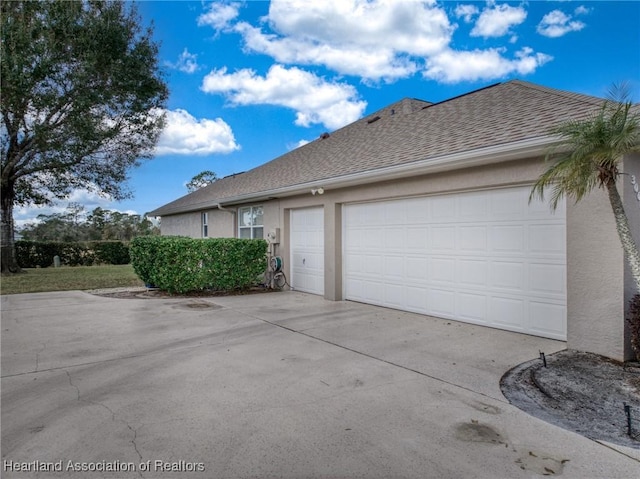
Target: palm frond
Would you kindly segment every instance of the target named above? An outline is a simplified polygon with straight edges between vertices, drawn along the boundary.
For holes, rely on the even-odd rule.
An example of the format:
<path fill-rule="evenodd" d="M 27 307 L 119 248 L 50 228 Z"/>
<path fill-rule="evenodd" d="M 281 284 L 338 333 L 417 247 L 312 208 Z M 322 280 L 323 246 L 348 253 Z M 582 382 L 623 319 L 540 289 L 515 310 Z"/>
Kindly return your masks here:
<path fill-rule="evenodd" d="M 567 197 L 579 201 L 594 188 L 616 180 L 619 175 L 619 164 L 625 154 L 640 151 L 640 109 L 628 100 L 625 87 L 614 86 L 612 92 L 616 97 L 604 101 L 602 107 L 584 119 L 570 120 L 553 129 L 551 133 L 559 137 L 559 142 L 546 154 L 546 161 L 551 164 L 535 183 L 530 194 L 530 201 L 537 196 L 543 201 L 546 188 L 551 188 L 550 203 L 554 210 L 562 198 Z"/>

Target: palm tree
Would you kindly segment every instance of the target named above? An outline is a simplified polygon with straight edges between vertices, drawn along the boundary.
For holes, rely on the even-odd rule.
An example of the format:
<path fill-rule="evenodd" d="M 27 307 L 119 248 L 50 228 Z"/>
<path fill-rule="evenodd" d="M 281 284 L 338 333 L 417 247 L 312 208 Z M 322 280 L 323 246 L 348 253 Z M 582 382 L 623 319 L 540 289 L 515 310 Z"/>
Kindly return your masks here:
<path fill-rule="evenodd" d="M 614 213 L 618 234 L 633 277 L 637 288 L 640 293 L 640 254 L 631 232 L 628 221 L 616 183 L 621 173 L 619 168 L 624 155 L 640 151 L 640 109 L 631 102 L 624 86 L 613 86 L 609 99 L 605 100 L 601 108 L 586 119 L 571 120 L 554 129 L 552 133 L 559 135 L 559 142 L 547 156 L 547 161 L 554 160 L 553 164 L 542 174 L 534 185 L 530 196 L 530 200 L 537 196 L 543 200 L 545 188 L 552 187 L 551 206 L 555 210 L 560 199 L 566 196 L 578 202 L 596 187 L 604 188 L 607 192 Z"/>

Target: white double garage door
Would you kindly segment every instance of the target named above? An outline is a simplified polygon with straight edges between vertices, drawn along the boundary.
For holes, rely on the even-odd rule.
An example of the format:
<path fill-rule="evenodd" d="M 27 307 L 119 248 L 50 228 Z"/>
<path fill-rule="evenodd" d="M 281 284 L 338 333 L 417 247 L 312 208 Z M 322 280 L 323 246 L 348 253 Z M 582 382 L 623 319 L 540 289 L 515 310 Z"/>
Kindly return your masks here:
<path fill-rule="evenodd" d="M 554 213 L 544 202 L 529 202 L 530 187 L 518 187 L 395 200 L 344 205 L 342 262 L 344 299 L 562 340 L 566 340 L 566 224 L 564 203 Z M 318 294 L 324 294 L 323 208 L 292 210 L 291 217 L 292 285 L 297 289 Z"/>

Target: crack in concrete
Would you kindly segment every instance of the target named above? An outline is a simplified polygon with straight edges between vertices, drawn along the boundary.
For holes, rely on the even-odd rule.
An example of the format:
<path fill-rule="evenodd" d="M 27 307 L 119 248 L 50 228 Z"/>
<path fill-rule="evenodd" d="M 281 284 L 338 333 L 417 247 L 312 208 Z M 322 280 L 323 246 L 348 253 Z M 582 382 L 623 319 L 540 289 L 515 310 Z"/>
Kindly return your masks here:
<path fill-rule="evenodd" d="M 66 370 L 64 370 L 68 378 L 69 383 L 71 387 L 75 388 L 76 392 L 77 392 L 77 396 L 76 400 L 78 401 L 82 400 L 80 398 L 80 391 L 78 387 L 73 383 L 70 373 Z"/>
<path fill-rule="evenodd" d="M 490 395 L 448 380 L 424 372 L 365 352 L 313 335 L 273 321 L 268 320 L 247 312 L 244 312 L 245 315 L 271 325 L 293 333 L 301 335 L 365 357 L 393 366 L 448 385 L 506 404 L 510 404 L 505 398 L 494 397 Z"/>
<path fill-rule="evenodd" d="M 45 351 L 47 347 L 47 343 L 45 342 L 43 343 L 42 344 L 42 348 L 38 351 L 36 352 L 35 365 L 35 371 L 33 372 L 38 372 L 39 366 L 39 357 L 41 353 Z"/>
<path fill-rule="evenodd" d="M 89 404 L 102 407 L 110 413 L 112 421 L 120 422 L 126 426 L 133 434 L 133 439 L 129 441 L 132 445 L 141 463 L 143 462 L 143 457 L 136 442 L 137 438 L 137 429 L 132 427 L 127 421 L 117 416 L 116 412 L 112 410 L 109 406 L 100 402 L 93 401 L 81 398 L 81 394 L 78 386 L 73 383 L 70 373 L 66 370 L 64 370 L 68 378 L 70 385 L 76 390 L 77 394 L 76 400 Z M 138 470 L 137 471 L 140 477 L 144 478 L 142 471 Z"/>

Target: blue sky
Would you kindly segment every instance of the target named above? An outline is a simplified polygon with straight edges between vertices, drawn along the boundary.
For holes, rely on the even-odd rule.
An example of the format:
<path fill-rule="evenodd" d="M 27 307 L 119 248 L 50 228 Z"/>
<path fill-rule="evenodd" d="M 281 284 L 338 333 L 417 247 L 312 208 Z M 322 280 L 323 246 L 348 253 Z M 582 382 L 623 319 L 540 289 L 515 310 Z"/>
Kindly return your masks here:
<path fill-rule="evenodd" d="M 640 2 L 546 1 L 502 2 L 379 0 L 287 0 L 231 2 L 180 1 L 137 1 L 137 6 L 144 25 L 154 24 L 155 37 L 160 43 L 160 59 L 170 90 L 166 127 L 153 158 L 132 171 L 129 185 L 135 197 L 118 203 L 81 190 L 68 200 L 84 204 L 88 212 L 97 206 L 141 215 L 187 193 L 185 183 L 204 169 L 216 172 L 219 177 L 251 169 L 327 132 L 335 130 L 406 96 L 436 102 L 495 83 L 517 78 L 555 88 L 604 97 L 612 83 L 629 81 L 634 102 L 640 100 Z M 18 227 L 38 215 L 65 209 L 65 200 L 53 208 L 20 208 L 14 211 Z"/>

